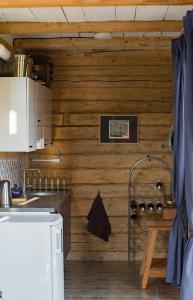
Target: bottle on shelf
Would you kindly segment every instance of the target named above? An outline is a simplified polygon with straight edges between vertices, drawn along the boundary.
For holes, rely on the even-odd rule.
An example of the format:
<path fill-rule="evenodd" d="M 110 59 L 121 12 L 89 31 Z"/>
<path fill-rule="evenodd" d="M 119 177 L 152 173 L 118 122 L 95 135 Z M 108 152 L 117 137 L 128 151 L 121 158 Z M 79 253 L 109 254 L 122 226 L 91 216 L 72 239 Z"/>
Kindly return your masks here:
<path fill-rule="evenodd" d="M 64 177 L 62 180 L 62 189 L 65 190 L 66 186 L 66 182 Z"/>
<path fill-rule="evenodd" d="M 60 190 L 60 178 L 58 176 L 56 179 L 56 189 L 59 190 Z"/>
<path fill-rule="evenodd" d="M 47 192 L 48 188 L 48 175 L 46 172 L 44 175 L 44 190 L 46 190 Z"/>
<path fill-rule="evenodd" d="M 35 173 L 33 173 L 32 187 L 35 192 L 37 185 L 37 178 Z"/>
<path fill-rule="evenodd" d="M 54 179 L 52 177 L 50 180 L 50 188 L 53 192 L 54 188 Z"/>
<path fill-rule="evenodd" d="M 155 207 L 158 212 L 161 212 L 162 210 L 162 206 L 163 206 L 161 202 L 159 201 L 157 201 Z"/>
<path fill-rule="evenodd" d="M 42 189 L 42 177 L 40 175 L 39 177 L 38 188 L 40 192 Z"/>
<path fill-rule="evenodd" d="M 159 180 L 157 180 L 156 183 L 156 188 L 159 190 L 161 190 L 163 186 L 163 183 Z"/>
<path fill-rule="evenodd" d="M 144 201 L 140 201 L 138 206 L 140 211 L 143 212 L 146 210 L 146 205 Z"/>
<path fill-rule="evenodd" d="M 151 202 L 151 201 L 147 203 L 147 207 L 148 211 L 152 212 L 153 210 L 154 212 L 154 207 L 155 209 L 153 202 Z"/>
<path fill-rule="evenodd" d="M 137 217 L 137 203 L 135 201 L 131 201 L 131 206 L 130 215 L 131 219 L 136 219 Z"/>
<path fill-rule="evenodd" d="M 52 173 L 50 173 L 50 188 L 53 192 L 54 188 L 54 174 Z"/>

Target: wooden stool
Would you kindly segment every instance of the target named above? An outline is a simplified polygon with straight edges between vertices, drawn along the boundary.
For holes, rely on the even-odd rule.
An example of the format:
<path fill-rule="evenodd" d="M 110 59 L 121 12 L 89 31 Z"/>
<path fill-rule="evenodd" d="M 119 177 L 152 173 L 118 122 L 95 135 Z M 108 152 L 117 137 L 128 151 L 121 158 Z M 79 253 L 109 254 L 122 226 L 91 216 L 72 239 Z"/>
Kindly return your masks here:
<path fill-rule="evenodd" d="M 140 275 L 142 278 L 142 282 L 141 287 L 142 289 L 146 289 L 148 283 L 148 279 L 151 278 L 165 278 L 166 272 L 166 259 L 153 259 L 153 255 L 157 238 L 158 232 L 170 231 L 172 222 L 163 221 L 163 222 L 150 226 L 148 233 L 148 237 L 147 242 L 145 248 L 144 255 L 140 271 Z"/>

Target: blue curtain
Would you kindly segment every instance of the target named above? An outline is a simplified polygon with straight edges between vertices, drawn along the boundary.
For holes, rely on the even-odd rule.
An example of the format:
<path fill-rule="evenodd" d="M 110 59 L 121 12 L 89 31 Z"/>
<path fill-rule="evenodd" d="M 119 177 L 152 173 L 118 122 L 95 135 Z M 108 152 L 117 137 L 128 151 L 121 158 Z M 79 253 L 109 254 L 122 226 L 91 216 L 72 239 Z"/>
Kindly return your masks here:
<path fill-rule="evenodd" d="M 185 77 L 184 94 L 184 98 L 185 106 L 184 104 L 185 126 L 185 187 L 186 203 L 188 218 L 188 225 L 191 232 L 193 232 L 193 11 L 188 11 L 186 17 L 184 17 L 184 34 L 186 42 L 186 56 Z M 193 237 L 192 233 L 191 233 L 187 243 L 185 254 L 183 270 L 181 289 L 181 300 L 189 300 L 193 299 Z"/>
<path fill-rule="evenodd" d="M 188 11 L 183 20 L 184 26 L 184 35 L 172 42 L 172 48 L 174 75 L 174 113 L 175 117 L 174 134 L 174 167 L 173 190 L 173 195 L 176 201 L 177 210 L 177 214 L 173 224 L 172 230 L 170 234 L 168 256 L 167 276 L 166 281 L 175 284 L 181 284 L 180 300 L 189 300 L 193 299 L 193 11 Z M 190 235 L 188 239 L 188 227 Z"/>
<path fill-rule="evenodd" d="M 175 218 L 173 224 L 169 239 L 168 256 L 166 279 L 167 282 L 177 285 L 180 285 L 181 281 L 183 265 L 183 260 L 185 248 L 187 240 L 187 220 L 185 204 L 185 134 L 184 136 L 185 129 L 184 106 L 184 95 L 185 73 L 186 50 L 185 39 L 183 35 L 181 37 L 172 41 L 172 55 L 173 63 L 174 85 L 174 128 L 173 151 L 173 198 L 175 199 L 177 208 L 177 213 Z"/>

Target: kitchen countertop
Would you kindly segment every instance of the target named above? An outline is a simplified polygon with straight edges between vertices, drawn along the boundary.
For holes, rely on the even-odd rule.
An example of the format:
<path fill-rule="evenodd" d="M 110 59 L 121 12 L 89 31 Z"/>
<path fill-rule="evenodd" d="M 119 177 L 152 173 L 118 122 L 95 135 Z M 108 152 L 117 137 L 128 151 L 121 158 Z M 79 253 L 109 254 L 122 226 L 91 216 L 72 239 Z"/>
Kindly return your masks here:
<path fill-rule="evenodd" d="M 12 205 L 12 207 L 4 208 L 6 207 L 0 207 L 0 212 L 43 212 L 56 213 L 58 212 L 60 207 L 64 205 L 71 193 L 70 189 L 64 189 L 66 190 L 51 192 L 53 191 L 41 192 L 31 192 L 27 194 L 27 200 L 29 200 L 33 198 L 39 198 L 33 202 L 29 202 L 23 205 L 15 204 Z"/>

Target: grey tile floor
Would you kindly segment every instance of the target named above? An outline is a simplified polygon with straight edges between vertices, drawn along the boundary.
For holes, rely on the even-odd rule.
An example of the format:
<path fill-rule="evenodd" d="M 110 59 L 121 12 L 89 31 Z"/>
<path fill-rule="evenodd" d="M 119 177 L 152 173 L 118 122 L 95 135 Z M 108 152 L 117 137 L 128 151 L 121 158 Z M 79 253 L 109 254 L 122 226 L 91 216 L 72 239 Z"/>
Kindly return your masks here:
<path fill-rule="evenodd" d="M 65 300 L 78 300 L 82 299 L 89 300 L 97 300 L 95 299 L 107 300 L 175 300 L 179 299 L 179 289 L 171 286 L 167 284 L 161 279 L 150 280 L 147 290 L 144 291 L 140 289 L 139 272 L 139 264 L 133 264 L 129 267 L 126 262 L 67 262 L 65 269 Z"/>

